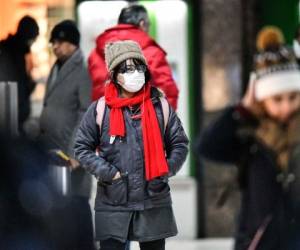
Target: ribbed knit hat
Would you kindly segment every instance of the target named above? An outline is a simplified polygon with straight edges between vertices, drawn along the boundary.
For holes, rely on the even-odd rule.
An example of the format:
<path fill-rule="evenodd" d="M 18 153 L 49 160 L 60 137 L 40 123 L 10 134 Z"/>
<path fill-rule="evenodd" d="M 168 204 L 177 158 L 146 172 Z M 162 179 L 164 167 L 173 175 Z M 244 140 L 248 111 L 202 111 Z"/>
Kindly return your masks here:
<path fill-rule="evenodd" d="M 64 20 L 56 25 L 51 32 L 50 42 L 52 42 L 55 40 L 62 41 L 66 41 L 78 46 L 80 41 L 80 34 L 75 22 L 71 20 Z"/>
<path fill-rule="evenodd" d="M 300 71 L 294 54 L 292 50 L 284 45 L 284 40 L 282 32 L 276 27 L 269 27 L 271 26 L 263 28 L 258 34 L 257 41 L 257 47 L 259 51 L 254 60 L 254 68 L 256 77 L 255 94 L 256 99 L 259 101 L 272 96 L 286 92 L 293 91 L 300 91 Z"/>
<path fill-rule="evenodd" d="M 144 63 L 146 66 L 147 64 L 146 60 L 145 58 L 140 47 L 136 42 L 130 40 L 126 40 L 124 41 L 119 41 L 111 43 L 108 43 L 105 47 L 105 59 L 107 68 L 109 72 L 113 70 L 117 65 L 124 61 L 128 59 L 137 59 Z"/>

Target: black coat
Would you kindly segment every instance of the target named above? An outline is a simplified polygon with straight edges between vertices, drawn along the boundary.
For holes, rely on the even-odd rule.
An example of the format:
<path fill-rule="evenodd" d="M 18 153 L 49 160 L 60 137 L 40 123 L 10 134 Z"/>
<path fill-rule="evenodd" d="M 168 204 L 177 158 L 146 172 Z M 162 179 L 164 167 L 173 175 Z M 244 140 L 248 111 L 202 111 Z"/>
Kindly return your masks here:
<path fill-rule="evenodd" d="M 170 191 L 167 176 L 157 178 L 149 182 L 145 180 L 143 144 L 142 139 L 141 121 L 131 119 L 130 109 L 125 108 L 123 112 L 126 128 L 126 138 L 119 137 L 115 139 L 114 143 L 110 145 L 109 126 L 109 115 L 110 109 L 106 107 L 102 125 L 101 137 L 99 134 L 99 128 L 96 122 L 96 101 L 89 108 L 84 117 L 78 130 L 75 146 L 75 154 L 79 161 L 85 166 L 86 170 L 98 178 L 98 187 L 95 205 L 95 210 L 101 211 L 133 211 L 149 209 L 154 207 L 167 206 L 171 205 Z M 186 158 L 188 150 L 188 140 L 180 121 L 173 109 L 171 107 L 168 123 L 164 137 L 164 142 L 170 174 L 171 177 L 178 172 L 183 164 Z M 152 88 L 152 100 L 156 111 L 162 134 L 163 134 L 164 124 L 163 114 L 158 91 Z M 125 176 L 113 182 L 112 179 L 118 170 Z M 99 156 L 94 153 L 98 145 L 100 149 Z"/>
<path fill-rule="evenodd" d="M 271 249 L 282 250 L 300 249 L 298 240 L 299 236 L 298 215 L 293 210 L 289 201 L 289 193 L 283 187 L 282 183 L 278 181 L 278 177 L 281 173 L 276 164 L 275 158 L 272 152 L 265 146 L 257 141 L 254 136 L 245 132 L 247 127 L 256 127 L 257 121 L 248 117 L 244 116 L 235 108 L 229 108 L 210 126 L 202 133 L 197 144 L 197 151 L 205 157 L 212 160 L 226 163 L 237 164 L 239 171 L 239 180 L 242 193 L 241 209 L 239 219 L 239 224 L 237 230 L 235 250 L 247 250 L 258 229 L 271 218 L 271 221 L 266 228 L 265 232 L 259 242 L 257 249 L 267 250 Z M 243 134 L 243 127 L 245 130 Z"/>
<path fill-rule="evenodd" d="M 30 113 L 30 95 L 35 87 L 35 83 L 27 73 L 26 68 L 25 55 L 30 52 L 30 48 L 27 46 L 23 40 L 16 36 L 9 36 L 7 39 L 0 42 L 0 81 L 10 81 L 17 82 L 18 86 L 18 106 L 19 122 L 20 128 L 28 117 Z"/>

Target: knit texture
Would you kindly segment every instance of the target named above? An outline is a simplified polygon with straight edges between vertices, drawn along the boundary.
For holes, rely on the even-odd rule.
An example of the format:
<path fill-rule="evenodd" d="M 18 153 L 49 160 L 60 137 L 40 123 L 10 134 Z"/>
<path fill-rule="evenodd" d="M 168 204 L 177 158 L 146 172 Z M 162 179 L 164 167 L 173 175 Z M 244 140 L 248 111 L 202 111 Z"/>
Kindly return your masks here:
<path fill-rule="evenodd" d="M 254 69 L 256 77 L 255 94 L 257 100 L 260 101 L 272 96 L 291 91 L 300 91 L 300 73 L 294 52 L 283 44 L 284 40 L 282 33 L 277 27 L 266 27 L 258 33 L 257 42 L 257 48 L 260 52 L 254 56 Z"/>
<path fill-rule="evenodd" d="M 137 59 L 144 63 L 146 66 L 147 64 L 145 57 L 144 57 L 140 47 L 136 42 L 130 40 L 126 40 L 124 41 L 120 41 L 112 43 L 108 43 L 105 48 L 105 59 L 107 67 L 109 72 L 113 70 L 117 65 L 124 61 L 128 59 Z"/>
<path fill-rule="evenodd" d="M 55 40 L 62 41 L 66 41 L 71 43 L 77 46 L 79 46 L 80 40 L 80 34 L 78 29 L 74 21 L 70 20 L 64 20 L 56 25 L 53 29 L 51 33 L 50 42 L 54 42 Z"/>

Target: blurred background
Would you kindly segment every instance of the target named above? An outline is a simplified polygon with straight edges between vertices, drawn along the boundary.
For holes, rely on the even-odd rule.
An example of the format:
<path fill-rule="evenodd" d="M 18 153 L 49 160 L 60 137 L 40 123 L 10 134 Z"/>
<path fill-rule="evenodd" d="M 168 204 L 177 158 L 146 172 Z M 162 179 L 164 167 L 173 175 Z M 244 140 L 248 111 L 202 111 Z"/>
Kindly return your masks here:
<path fill-rule="evenodd" d="M 282 29 L 288 44 L 292 45 L 296 29 L 299 24 L 299 0 L 180 0 L 140 1 L 149 11 L 151 22 L 150 34 L 168 52 L 168 59 L 172 67 L 174 76 L 180 91 L 178 114 L 182 120 L 192 142 L 203 128 L 226 106 L 238 102 L 245 90 L 251 69 L 257 31 L 265 25 L 275 25 Z M 67 18 L 76 20 L 82 36 L 81 45 L 86 58 L 94 47 L 96 36 L 109 27 L 117 23 L 117 18 L 121 9 L 127 5 L 129 1 L 93 1 L 71 0 L 1 0 L 0 7 L 0 40 L 15 32 L 19 20 L 25 15 L 30 15 L 37 20 L 41 33 L 32 48 L 32 76 L 39 83 L 31 97 L 32 112 L 26 126 L 29 134 L 34 134 L 42 107 L 46 80 L 54 60 L 49 47 L 49 33 L 55 24 L 62 20 Z M 181 173 L 172 182 L 174 205 L 180 233 L 178 238 L 183 240 L 232 237 L 239 203 L 239 194 L 236 182 L 236 175 L 234 166 L 221 167 L 215 164 L 197 159 L 197 155 L 191 153 Z M 221 246 L 232 244 L 228 241 Z"/>

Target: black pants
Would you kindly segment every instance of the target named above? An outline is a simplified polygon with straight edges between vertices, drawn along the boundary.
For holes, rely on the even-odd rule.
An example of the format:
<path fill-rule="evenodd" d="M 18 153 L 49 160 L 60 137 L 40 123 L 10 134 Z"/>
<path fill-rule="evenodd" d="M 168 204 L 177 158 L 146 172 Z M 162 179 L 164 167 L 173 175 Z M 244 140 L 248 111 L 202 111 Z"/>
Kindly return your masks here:
<path fill-rule="evenodd" d="M 126 246 L 126 244 L 114 239 L 107 239 L 109 240 L 100 241 L 100 250 L 125 250 Z M 157 240 L 148 242 L 141 242 L 139 243 L 140 247 L 141 250 L 165 250 L 165 239 L 159 239 L 161 240 Z"/>

